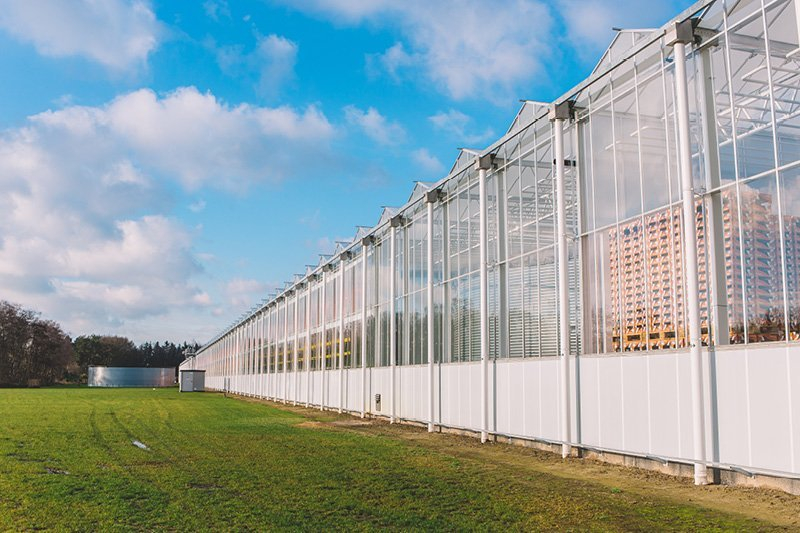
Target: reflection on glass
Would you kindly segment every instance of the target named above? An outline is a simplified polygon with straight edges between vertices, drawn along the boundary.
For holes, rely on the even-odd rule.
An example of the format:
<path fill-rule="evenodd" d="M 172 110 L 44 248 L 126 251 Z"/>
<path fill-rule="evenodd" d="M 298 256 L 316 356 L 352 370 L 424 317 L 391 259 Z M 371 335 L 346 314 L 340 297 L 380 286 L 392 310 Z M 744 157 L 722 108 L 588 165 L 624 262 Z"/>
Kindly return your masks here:
<path fill-rule="evenodd" d="M 782 210 L 784 238 L 784 251 L 786 270 L 787 301 L 789 314 L 788 321 L 788 327 L 790 340 L 800 340 L 800 167 L 795 168 L 782 174 L 781 179 Z"/>
<path fill-rule="evenodd" d="M 776 182 L 774 177 L 767 177 L 739 186 L 741 218 L 740 236 L 743 253 L 743 262 L 740 267 L 743 271 L 747 320 L 747 338 L 749 342 L 757 342 L 783 340 L 785 331 L 784 304 L 782 282 L 782 268 Z"/>

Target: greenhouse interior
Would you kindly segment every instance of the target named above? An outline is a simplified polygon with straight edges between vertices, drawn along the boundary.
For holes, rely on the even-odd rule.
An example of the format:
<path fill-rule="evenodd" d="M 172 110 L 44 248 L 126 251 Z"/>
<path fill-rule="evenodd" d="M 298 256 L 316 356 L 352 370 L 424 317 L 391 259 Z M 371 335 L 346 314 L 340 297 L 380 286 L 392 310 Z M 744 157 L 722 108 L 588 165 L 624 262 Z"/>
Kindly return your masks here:
<path fill-rule="evenodd" d="M 682 468 L 698 485 L 735 475 L 747 479 L 800 480 L 800 9 L 800 0 L 701 0 L 659 29 L 619 30 L 589 77 L 552 103 L 525 101 L 505 134 L 485 150 L 462 150 L 447 176 L 434 183 L 417 183 L 403 207 L 385 208 L 375 226 L 358 228 L 351 242 L 343 243 L 205 344 L 186 365 L 206 371 L 206 388 L 399 422 L 422 423 L 430 429 L 472 432 L 483 440 L 520 440 L 543 444 L 567 456 L 585 453 L 637 459 L 642 463 Z"/>

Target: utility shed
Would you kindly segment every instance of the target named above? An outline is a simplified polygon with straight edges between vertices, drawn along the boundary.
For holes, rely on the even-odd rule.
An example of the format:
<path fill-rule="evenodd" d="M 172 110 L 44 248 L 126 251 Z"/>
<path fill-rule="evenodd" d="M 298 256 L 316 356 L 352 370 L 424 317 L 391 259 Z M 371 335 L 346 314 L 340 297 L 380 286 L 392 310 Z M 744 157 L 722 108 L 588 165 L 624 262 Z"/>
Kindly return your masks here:
<path fill-rule="evenodd" d="M 205 370 L 194 370 L 189 369 L 185 370 L 180 370 L 180 377 L 179 381 L 180 385 L 180 392 L 203 392 L 205 387 Z"/>

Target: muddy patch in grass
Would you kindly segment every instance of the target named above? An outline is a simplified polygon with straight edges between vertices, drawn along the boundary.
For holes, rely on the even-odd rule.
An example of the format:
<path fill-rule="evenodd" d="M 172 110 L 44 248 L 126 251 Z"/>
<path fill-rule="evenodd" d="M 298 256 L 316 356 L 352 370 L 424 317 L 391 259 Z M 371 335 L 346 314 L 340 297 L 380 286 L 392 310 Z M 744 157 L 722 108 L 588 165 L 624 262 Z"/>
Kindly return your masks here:
<path fill-rule="evenodd" d="M 308 428 L 315 429 L 324 428 L 325 424 L 322 423 L 317 421 L 305 421 L 295 425 L 295 427 L 304 428 Z"/>
<path fill-rule="evenodd" d="M 363 427 L 372 425 L 372 421 L 357 419 L 355 420 L 340 420 L 334 421 L 330 423 L 331 426 L 340 427 Z"/>

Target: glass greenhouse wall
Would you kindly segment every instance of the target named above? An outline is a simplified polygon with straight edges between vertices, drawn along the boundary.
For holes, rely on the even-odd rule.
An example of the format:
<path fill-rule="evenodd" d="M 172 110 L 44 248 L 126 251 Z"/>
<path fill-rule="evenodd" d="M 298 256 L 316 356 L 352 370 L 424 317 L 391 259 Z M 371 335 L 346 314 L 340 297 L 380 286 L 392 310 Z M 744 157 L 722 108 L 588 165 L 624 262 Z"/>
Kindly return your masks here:
<path fill-rule="evenodd" d="M 204 346 L 195 357 L 209 388 L 334 409 L 480 432 L 484 439 L 502 435 L 560 444 L 565 454 L 575 447 L 695 465 L 695 482 L 702 483 L 709 467 L 795 478 L 800 476 L 800 5 L 797 0 L 700 1 L 659 30 L 620 31 L 589 78 L 550 105 L 525 103 L 505 135 L 480 153 L 463 150 L 448 176 L 436 183 L 418 183 L 404 207 L 385 209 L 376 226 L 359 229 L 351 243 L 343 244 Z"/>

